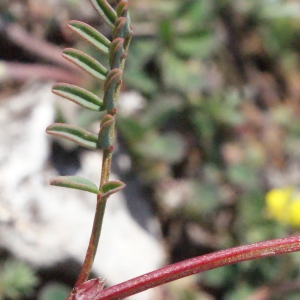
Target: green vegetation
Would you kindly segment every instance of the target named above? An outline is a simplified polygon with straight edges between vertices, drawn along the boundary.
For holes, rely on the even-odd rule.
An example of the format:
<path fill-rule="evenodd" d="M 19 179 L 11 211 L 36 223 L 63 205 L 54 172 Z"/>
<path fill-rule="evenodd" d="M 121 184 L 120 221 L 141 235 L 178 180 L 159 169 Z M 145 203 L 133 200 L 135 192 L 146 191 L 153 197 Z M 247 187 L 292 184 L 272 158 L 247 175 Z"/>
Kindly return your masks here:
<path fill-rule="evenodd" d="M 292 187 L 297 199 L 298 179 L 300 123 L 299 119 L 300 5 L 297 1 L 263 0 L 252 1 L 240 0 L 147 0 L 131 2 L 130 8 L 134 34 L 124 73 L 123 84 L 124 90 L 134 90 L 144 97 L 145 103 L 143 107 L 130 115 L 119 113 L 116 120 L 116 129 L 125 151 L 130 155 L 134 172 L 140 179 L 153 200 L 152 205 L 161 224 L 164 240 L 169 251 L 171 263 L 195 256 L 222 249 L 297 233 L 300 216 L 294 214 L 292 222 L 280 222 L 279 217 L 273 216 L 265 201 L 267 192 L 276 188 L 281 189 Z M 295 293 L 299 290 L 299 254 L 283 257 L 251 261 L 214 270 L 194 276 L 182 283 L 173 283 L 167 287 L 173 300 L 198 299 L 219 299 L 232 300 L 249 298 L 265 288 L 265 299 L 296 299 Z M 91 39 L 89 43 L 99 44 L 104 54 L 95 54 L 95 50 L 77 42 L 76 47 L 82 51 L 68 50 L 64 52 L 65 57 L 73 62 L 77 60 L 82 68 L 90 68 L 90 74 L 101 80 L 107 79 L 108 64 L 99 65 L 82 54 L 88 53 L 101 60 L 106 53 L 109 44 L 98 32 L 92 40 L 92 30 L 75 22 L 69 25 Z M 85 85 L 93 94 L 70 85 L 54 86 L 54 92 L 84 107 L 99 112 L 106 107 L 96 95 L 103 95 L 94 81 L 85 81 Z M 81 144 L 93 149 L 100 148 L 97 135 L 88 136 L 77 128 L 60 126 L 60 135 L 76 134 Z M 94 114 L 79 109 L 76 125 L 88 124 L 90 120 L 95 120 Z M 3 15 L 17 23 L 19 20 L 5 0 L 0 6 Z M 53 23 L 59 24 L 59 19 L 54 15 L 43 19 L 47 35 L 51 32 Z M 81 181 L 82 189 L 97 193 L 97 188 L 91 182 Z M 68 1 L 73 13 L 78 18 L 79 2 Z M 79 181 L 71 179 L 59 185 L 71 186 Z M 10 288 L 2 283 L 4 294 L 9 296 Z M 105 89 L 115 92 L 116 85 L 111 88 L 107 81 Z M 26 284 L 30 289 L 34 282 Z M 113 16 L 105 22 L 111 23 Z"/>

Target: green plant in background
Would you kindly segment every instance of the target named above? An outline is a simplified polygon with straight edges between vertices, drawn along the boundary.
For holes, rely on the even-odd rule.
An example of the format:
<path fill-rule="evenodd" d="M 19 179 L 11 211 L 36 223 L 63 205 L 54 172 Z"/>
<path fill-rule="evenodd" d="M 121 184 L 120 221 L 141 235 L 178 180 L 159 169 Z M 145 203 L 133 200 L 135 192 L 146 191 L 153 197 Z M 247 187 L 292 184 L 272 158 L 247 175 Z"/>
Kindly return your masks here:
<path fill-rule="evenodd" d="M 15 260 L 7 260 L 1 264 L 0 269 L 0 299 L 19 299 L 23 296 L 29 296 L 33 293 L 33 289 L 38 285 L 38 279 L 33 270 L 26 264 L 22 262 Z"/>
<path fill-rule="evenodd" d="M 127 1 L 117 1 L 111 7 L 106 0 L 91 1 L 104 21 L 113 31 L 109 39 L 88 25 L 78 21 L 70 21 L 69 28 L 90 43 L 79 46 L 82 51 L 66 49 L 63 56 L 97 79 L 91 83 L 73 68 L 52 78 L 84 86 L 89 90 L 69 84 L 55 84 L 53 92 L 81 106 L 77 120 L 70 122 L 75 125 L 55 124 L 47 128 L 50 134 L 64 137 L 90 149 L 103 149 L 105 164 L 100 186 L 86 179 L 70 176 L 53 179 L 51 184 L 80 189 L 97 195 L 97 211 L 90 245 L 83 269 L 76 285 L 78 294 L 91 292 L 98 299 L 115 299 L 197 272 L 240 261 L 238 257 L 246 259 L 261 257 L 297 250 L 299 241 L 297 237 L 217 252 L 222 249 L 277 237 L 297 234 L 299 204 L 295 180 L 272 181 L 286 166 L 287 161 L 297 166 L 299 149 L 299 63 L 299 17 L 300 4 L 295 1 L 270 0 L 214 0 L 154 0 L 132 1 L 131 12 L 134 21 L 135 37 L 131 44 L 125 78 L 122 71 L 126 52 L 126 34 L 130 34 Z M 161 221 L 164 240 L 167 246 L 171 263 L 208 253 L 213 253 L 180 263 L 102 291 L 102 280 L 95 280 L 85 283 L 96 251 L 106 199 L 110 194 L 122 188 L 123 184 L 117 181 L 109 182 L 108 176 L 112 151 L 115 121 L 121 148 L 131 156 L 134 176 L 138 176 L 148 192 L 157 216 Z M 246 299 L 262 289 L 270 291 L 266 298 L 296 299 L 299 257 L 288 256 L 281 259 L 271 258 L 218 268 L 189 278 L 185 287 L 177 282 L 167 287 L 174 299 Z M 122 87 L 135 89 L 145 98 L 144 107 L 128 116 L 120 108 L 116 119 L 117 101 L 121 80 L 125 83 Z M 11 1 L 0 2 L 1 19 L 14 18 L 15 23 L 27 24 L 29 32 L 40 32 L 42 26 L 25 21 L 24 15 L 8 9 Z M 66 64 L 59 59 L 47 57 L 29 42 L 24 32 L 18 42 L 11 33 L 11 41 L 42 59 L 63 68 Z M 42 288 L 40 299 L 62 299 L 66 297 L 66 288 L 55 284 Z M 52 35 L 52 24 L 62 25 L 64 17 L 48 14 L 44 19 L 44 39 Z M 80 128 L 102 117 L 100 133 L 94 134 Z M 72 11 L 80 16 L 79 1 L 66 1 L 72 5 Z M 59 111 L 58 122 L 66 122 L 64 111 Z M 9 35 L 14 26 L 3 26 L 2 30 Z M 65 36 L 59 43 L 70 43 L 70 39 Z M 289 168 L 283 177 L 290 177 Z M 22 7 L 27 12 L 27 3 Z M 10 285 L 1 285 L 10 290 Z M 94 25 L 98 21 L 89 19 Z"/>
<path fill-rule="evenodd" d="M 56 282 L 51 282 L 44 286 L 39 293 L 38 298 L 38 300 L 63 300 L 67 298 L 69 294 L 69 287 L 62 284 L 60 284 Z"/>

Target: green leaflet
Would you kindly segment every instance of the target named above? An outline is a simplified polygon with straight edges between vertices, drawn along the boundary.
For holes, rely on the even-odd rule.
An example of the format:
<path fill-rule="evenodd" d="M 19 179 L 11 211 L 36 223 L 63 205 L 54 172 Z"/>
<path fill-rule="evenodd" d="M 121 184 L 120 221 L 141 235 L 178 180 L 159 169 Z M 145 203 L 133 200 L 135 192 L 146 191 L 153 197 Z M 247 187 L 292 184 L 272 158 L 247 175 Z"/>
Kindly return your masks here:
<path fill-rule="evenodd" d="M 103 20 L 104 20 L 104 22 L 112 28 L 114 27 L 114 25 L 117 15 L 114 9 L 108 4 L 106 0 L 90 0 L 95 9 Z"/>
<path fill-rule="evenodd" d="M 107 197 L 119 191 L 125 187 L 125 184 L 122 182 L 117 180 L 115 181 L 110 181 L 104 184 L 103 185 L 100 190 L 102 198 L 103 197 Z"/>
<path fill-rule="evenodd" d="M 81 177 L 75 176 L 60 176 L 53 178 L 50 180 L 50 184 L 56 186 L 64 187 L 86 191 L 96 194 L 100 193 L 99 192 L 98 187 L 92 182 L 91 181 Z"/>
<path fill-rule="evenodd" d="M 113 32 L 112 32 L 114 39 L 120 37 L 124 37 L 124 29 L 127 21 L 126 18 L 122 17 L 118 17 L 116 20 L 115 27 L 113 28 Z"/>
<path fill-rule="evenodd" d="M 84 53 L 75 49 L 68 48 L 63 50 L 63 57 L 65 58 L 76 65 L 80 68 L 82 69 L 92 76 L 99 80 L 104 81 L 106 77 L 107 73 L 107 69 L 103 66 L 97 61 L 95 59 Z"/>
<path fill-rule="evenodd" d="M 112 69 L 118 68 L 120 65 L 121 58 L 124 52 L 123 46 L 124 42 L 124 38 L 117 38 L 111 43 L 110 48 L 109 59 L 109 63 Z"/>
<path fill-rule="evenodd" d="M 115 99 L 114 95 L 116 88 L 118 84 L 121 84 L 122 71 L 119 69 L 115 68 L 108 73 L 107 78 L 104 85 L 105 93 L 103 101 L 108 113 L 111 113 L 115 108 Z"/>
<path fill-rule="evenodd" d="M 103 118 L 100 125 L 100 130 L 98 138 L 98 144 L 99 148 L 104 149 L 109 149 L 112 145 L 112 143 L 110 133 L 111 126 L 114 124 L 114 118 L 112 115 L 108 114 L 106 114 Z"/>
<path fill-rule="evenodd" d="M 70 29 L 71 29 L 76 33 L 94 46 L 99 50 L 104 53 L 108 54 L 109 52 L 110 41 L 103 35 L 95 29 L 87 24 L 82 22 L 76 21 L 70 21 L 68 25 Z"/>
<path fill-rule="evenodd" d="M 91 133 L 81 128 L 72 125 L 60 123 L 55 123 L 51 125 L 50 125 L 46 128 L 46 132 L 51 135 L 64 138 L 68 140 L 70 140 L 80 145 L 89 149 L 97 149 L 97 142 L 98 138 L 96 134 Z"/>
<path fill-rule="evenodd" d="M 114 39 L 119 37 L 123 37 L 125 38 L 129 36 L 131 32 L 130 25 L 129 27 L 128 20 L 124 17 L 118 17 L 116 20 L 114 29 L 113 30 L 113 35 Z"/>
<path fill-rule="evenodd" d="M 118 17 L 123 16 L 121 17 L 125 17 L 125 14 L 127 14 L 128 8 L 129 5 L 127 1 L 121 1 L 117 6 L 116 10 L 117 14 Z"/>
<path fill-rule="evenodd" d="M 103 103 L 99 97 L 98 97 L 94 94 L 82 88 L 78 87 L 74 85 L 63 83 L 59 83 L 52 86 L 52 92 L 57 95 L 67 99 L 81 106 L 90 110 L 97 111 L 102 111 L 105 109 Z"/>
<path fill-rule="evenodd" d="M 121 76 L 122 74 L 122 70 L 118 69 L 120 68 L 116 68 L 111 70 L 110 70 L 106 78 L 106 80 L 104 84 L 104 89 L 105 93 L 106 91 L 109 87 L 109 84 L 111 81 L 116 75 Z"/>
<path fill-rule="evenodd" d="M 114 31 L 113 36 L 114 34 L 114 37 L 120 36 L 118 37 L 123 37 L 126 39 L 132 35 L 132 29 L 130 25 L 131 21 L 130 20 L 130 16 L 128 10 L 129 5 L 127 1 L 120 1 L 116 8 L 116 10 L 118 18 L 116 19 Z M 124 21 L 124 17 L 125 19 L 127 21 Z M 127 44 L 127 42 L 124 43 Z M 125 25 L 123 24 L 126 23 Z"/>
<path fill-rule="evenodd" d="M 177 163 L 184 157 L 185 149 L 185 145 L 182 139 L 179 134 L 173 133 L 166 133 L 156 136 L 152 136 L 146 139 L 138 145 L 137 145 L 135 149 L 139 155 L 141 154 L 150 159 L 156 159 L 169 162 L 170 163 Z"/>

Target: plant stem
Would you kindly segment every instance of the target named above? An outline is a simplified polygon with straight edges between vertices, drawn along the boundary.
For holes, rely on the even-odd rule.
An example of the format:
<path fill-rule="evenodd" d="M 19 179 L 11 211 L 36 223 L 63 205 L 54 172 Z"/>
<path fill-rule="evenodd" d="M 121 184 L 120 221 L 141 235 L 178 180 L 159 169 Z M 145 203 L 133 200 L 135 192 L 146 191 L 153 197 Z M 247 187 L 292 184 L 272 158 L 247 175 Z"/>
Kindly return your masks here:
<path fill-rule="evenodd" d="M 101 232 L 104 215 L 107 198 L 101 197 L 101 194 L 97 194 L 97 200 L 96 209 L 94 218 L 92 231 L 88 247 L 83 265 L 75 285 L 76 288 L 87 280 L 91 271 L 97 250 Z M 110 166 L 111 165 L 112 151 L 105 149 L 103 153 L 102 166 L 101 178 L 100 185 L 101 186 L 109 180 Z"/>
<path fill-rule="evenodd" d="M 102 224 L 98 222 L 95 221 L 104 217 L 100 214 L 104 212 L 104 209 L 98 208 L 99 206 L 100 207 L 103 202 L 99 194 L 97 197 L 97 207 L 95 215 L 94 220 L 92 232 L 86 254 L 85 260 L 84 262 L 76 283 L 74 287 L 77 287 L 83 283 L 88 279 L 94 260 L 97 249 L 97 247 L 101 230 L 101 226 Z"/>
<path fill-rule="evenodd" d="M 266 241 L 253 244 L 236 247 L 216 252 L 193 258 L 177 263 L 170 265 L 149 273 L 140 276 L 103 290 L 101 292 L 94 300 L 110 300 L 123 299 L 127 297 L 160 285 L 191 275 L 223 266 L 259 258 L 274 256 L 281 254 L 299 251 L 300 249 L 300 236 L 293 236 L 295 237 L 290 237 Z"/>

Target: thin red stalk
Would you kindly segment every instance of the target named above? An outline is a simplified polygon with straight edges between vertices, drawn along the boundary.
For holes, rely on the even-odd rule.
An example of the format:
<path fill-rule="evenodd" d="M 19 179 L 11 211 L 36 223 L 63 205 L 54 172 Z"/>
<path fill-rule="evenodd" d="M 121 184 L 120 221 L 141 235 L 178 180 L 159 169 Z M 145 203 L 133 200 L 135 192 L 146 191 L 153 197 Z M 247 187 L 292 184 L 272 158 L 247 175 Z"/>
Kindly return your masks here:
<path fill-rule="evenodd" d="M 75 67 L 64 59 L 61 54 L 62 50 L 59 46 L 56 46 L 50 43 L 36 37 L 30 34 L 20 26 L 15 24 L 10 24 L 5 26 L 5 31 L 9 39 L 18 45 L 30 52 L 38 56 L 68 68 L 73 70 L 73 72 L 79 73 L 80 71 Z"/>
<path fill-rule="evenodd" d="M 278 255 L 286 253 L 295 252 L 300 250 L 300 236 L 293 236 L 295 237 L 290 237 L 278 239 L 251 244 L 223 250 L 186 260 L 162 268 L 132 279 L 127 281 L 105 289 L 93 300 L 108 300 L 123 299 L 127 297 L 157 286 L 191 275 L 223 266 L 254 259 Z"/>
<path fill-rule="evenodd" d="M 29 64 L 8 62 L 0 61 L 0 68 L 3 67 L 2 73 L 0 76 L 0 80 L 11 79 L 15 79 L 24 80 L 30 78 L 34 78 L 46 80 L 65 81 L 69 83 L 75 84 L 79 84 L 83 82 L 83 79 L 78 74 L 71 71 L 65 70 L 61 68 L 53 66 L 37 64 Z"/>

